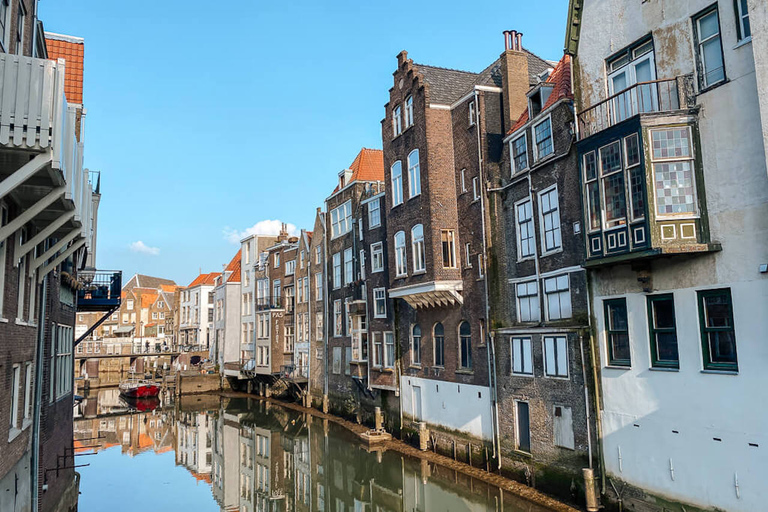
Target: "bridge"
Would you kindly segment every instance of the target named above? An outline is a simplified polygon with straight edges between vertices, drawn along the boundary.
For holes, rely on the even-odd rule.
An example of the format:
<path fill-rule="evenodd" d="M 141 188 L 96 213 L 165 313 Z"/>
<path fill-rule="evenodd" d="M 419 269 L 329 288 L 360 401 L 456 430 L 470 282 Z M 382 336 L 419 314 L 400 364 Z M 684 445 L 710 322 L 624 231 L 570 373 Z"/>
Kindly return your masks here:
<path fill-rule="evenodd" d="M 207 358 L 209 354 L 208 351 L 193 351 L 187 352 L 173 351 L 159 352 L 154 351 L 150 352 L 135 352 L 123 354 L 75 354 L 75 360 L 105 359 L 124 358 L 151 357 L 158 357 L 165 356 L 169 357 L 173 360 L 183 354 L 187 354 L 191 357 L 198 356 L 202 359 Z"/>

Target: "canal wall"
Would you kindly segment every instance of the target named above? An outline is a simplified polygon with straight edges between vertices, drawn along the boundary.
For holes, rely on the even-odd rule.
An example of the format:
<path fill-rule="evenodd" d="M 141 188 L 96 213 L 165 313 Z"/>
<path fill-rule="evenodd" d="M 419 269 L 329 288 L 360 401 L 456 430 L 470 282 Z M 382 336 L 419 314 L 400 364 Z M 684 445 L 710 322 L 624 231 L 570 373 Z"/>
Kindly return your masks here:
<path fill-rule="evenodd" d="M 197 371 L 191 370 L 183 370 L 176 373 L 176 395 L 185 395 L 207 393 L 213 393 L 221 391 L 221 380 L 219 374 L 214 373 L 210 374 L 202 374 Z"/>

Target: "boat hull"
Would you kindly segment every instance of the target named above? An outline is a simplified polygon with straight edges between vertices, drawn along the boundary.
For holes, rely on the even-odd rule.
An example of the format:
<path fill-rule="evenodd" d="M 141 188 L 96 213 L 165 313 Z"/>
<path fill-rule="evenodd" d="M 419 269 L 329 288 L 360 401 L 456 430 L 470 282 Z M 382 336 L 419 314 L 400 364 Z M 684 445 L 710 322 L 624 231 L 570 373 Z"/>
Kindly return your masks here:
<path fill-rule="evenodd" d="M 121 394 L 130 398 L 140 398 L 157 397 L 160 390 L 159 386 L 152 384 L 120 384 L 120 390 Z"/>

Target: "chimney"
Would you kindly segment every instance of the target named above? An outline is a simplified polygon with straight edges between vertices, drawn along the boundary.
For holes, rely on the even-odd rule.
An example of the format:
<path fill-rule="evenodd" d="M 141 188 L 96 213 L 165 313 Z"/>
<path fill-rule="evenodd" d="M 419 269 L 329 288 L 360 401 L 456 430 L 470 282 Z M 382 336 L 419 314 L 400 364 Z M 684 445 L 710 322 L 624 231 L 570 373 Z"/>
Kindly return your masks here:
<path fill-rule="evenodd" d="M 504 32 L 505 51 L 501 55 L 501 62 L 505 131 L 513 125 L 528 106 L 526 95 L 530 87 L 529 83 L 528 64 L 527 54 L 523 51 L 522 42 L 522 33 L 513 30 Z"/>
<path fill-rule="evenodd" d="M 287 226 L 286 223 L 282 223 L 280 232 L 277 238 L 278 242 L 286 241 L 288 238 Z"/>

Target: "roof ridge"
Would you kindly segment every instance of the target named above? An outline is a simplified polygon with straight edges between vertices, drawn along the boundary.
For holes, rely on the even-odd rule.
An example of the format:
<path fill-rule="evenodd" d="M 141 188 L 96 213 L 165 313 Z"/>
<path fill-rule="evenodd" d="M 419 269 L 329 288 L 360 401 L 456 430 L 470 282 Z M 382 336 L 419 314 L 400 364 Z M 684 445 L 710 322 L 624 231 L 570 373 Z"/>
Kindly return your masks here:
<path fill-rule="evenodd" d="M 453 68 L 423 64 L 421 64 L 414 62 L 413 65 L 418 67 L 427 68 L 438 69 L 469 74 L 473 75 L 477 75 L 481 74 L 481 73 Z"/>

